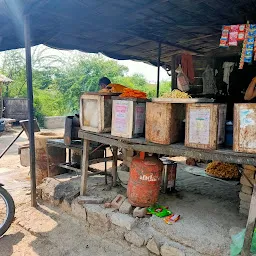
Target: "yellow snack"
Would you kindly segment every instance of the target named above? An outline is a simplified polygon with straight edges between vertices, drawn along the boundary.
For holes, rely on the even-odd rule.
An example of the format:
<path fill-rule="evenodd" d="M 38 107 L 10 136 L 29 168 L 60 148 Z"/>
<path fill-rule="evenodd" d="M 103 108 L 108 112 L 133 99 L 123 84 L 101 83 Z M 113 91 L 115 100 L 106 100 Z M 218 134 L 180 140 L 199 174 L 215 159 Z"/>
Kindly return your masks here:
<path fill-rule="evenodd" d="M 162 94 L 164 95 L 160 98 L 181 98 L 185 99 L 188 98 L 193 98 L 190 95 L 185 92 L 179 91 L 181 90 L 174 89 L 173 91 Z"/>
<path fill-rule="evenodd" d="M 212 175 L 216 177 L 228 179 L 235 179 L 239 178 L 239 170 L 237 165 L 235 164 L 224 163 L 217 161 L 213 161 L 207 165 L 206 172 L 208 174 Z"/>

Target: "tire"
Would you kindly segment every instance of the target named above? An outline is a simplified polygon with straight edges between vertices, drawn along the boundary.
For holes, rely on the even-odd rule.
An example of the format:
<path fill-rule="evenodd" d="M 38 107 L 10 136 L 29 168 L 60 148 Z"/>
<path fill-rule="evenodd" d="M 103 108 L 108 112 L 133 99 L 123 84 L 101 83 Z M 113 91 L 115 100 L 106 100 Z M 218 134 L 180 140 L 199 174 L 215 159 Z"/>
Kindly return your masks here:
<path fill-rule="evenodd" d="M 2 223 L 0 223 L 0 237 L 8 230 L 14 219 L 15 211 L 15 205 L 13 199 L 9 193 L 2 187 L 0 187 L 0 198 L 3 197 L 6 201 L 7 205 L 9 212 L 8 210 L 8 215 L 6 220 L 2 227 L 1 228 Z"/>

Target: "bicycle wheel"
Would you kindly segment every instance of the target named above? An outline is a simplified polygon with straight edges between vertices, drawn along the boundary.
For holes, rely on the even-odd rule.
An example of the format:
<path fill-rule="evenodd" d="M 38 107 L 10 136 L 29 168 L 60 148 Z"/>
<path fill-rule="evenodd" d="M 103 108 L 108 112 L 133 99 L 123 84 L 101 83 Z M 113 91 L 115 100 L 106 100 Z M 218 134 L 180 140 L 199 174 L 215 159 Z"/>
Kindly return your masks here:
<path fill-rule="evenodd" d="M 15 207 L 13 199 L 9 193 L 2 187 L 0 187 L 0 237 L 7 231 L 11 224 L 14 218 L 15 212 Z"/>

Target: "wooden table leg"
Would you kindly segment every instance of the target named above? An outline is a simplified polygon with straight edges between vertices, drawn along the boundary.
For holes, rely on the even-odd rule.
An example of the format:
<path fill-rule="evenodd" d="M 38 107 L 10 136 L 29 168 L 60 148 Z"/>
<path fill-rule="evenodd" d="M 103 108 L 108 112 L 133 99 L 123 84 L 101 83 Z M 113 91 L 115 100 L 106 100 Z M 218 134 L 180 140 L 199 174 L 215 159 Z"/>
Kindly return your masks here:
<path fill-rule="evenodd" d="M 81 172 L 81 180 L 80 195 L 85 196 L 86 194 L 87 186 L 87 182 L 89 166 L 89 145 L 90 141 L 85 139 L 83 141 L 83 151 L 82 155 Z"/>
<path fill-rule="evenodd" d="M 117 184 L 117 160 L 118 148 L 114 146 L 112 147 L 113 149 L 113 155 L 112 168 L 112 172 L 113 186 L 116 186 Z"/>
<path fill-rule="evenodd" d="M 256 216 L 256 185 L 254 184 L 252 197 L 251 200 L 249 213 L 247 222 L 245 236 L 243 248 L 241 256 L 246 256 L 250 255 L 250 252 L 251 244 L 254 232 Z"/>

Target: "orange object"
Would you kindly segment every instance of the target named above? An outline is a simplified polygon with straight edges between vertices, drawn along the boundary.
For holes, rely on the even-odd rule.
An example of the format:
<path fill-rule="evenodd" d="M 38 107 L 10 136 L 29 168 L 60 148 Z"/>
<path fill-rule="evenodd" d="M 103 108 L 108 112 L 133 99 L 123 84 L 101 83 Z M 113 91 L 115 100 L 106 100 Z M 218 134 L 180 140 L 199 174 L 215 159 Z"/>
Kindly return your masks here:
<path fill-rule="evenodd" d="M 147 207 L 156 203 L 158 199 L 161 181 L 162 167 L 163 167 L 162 162 L 155 157 L 144 157 L 146 158 L 141 160 L 139 156 L 135 156 L 132 161 L 130 169 L 130 175 L 128 183 L 127 194 L 129 202 L 134 206 L 141 207 Z"/>
<path fill-rule="evenodd" d="M 120 97 L 125 98 L 145 98 L 143 99 L 147 98 L 147 94 L 144 92 L 137 90 L 136 90 L 129 88 L 125 88 L 123 92 L 120 96 Z"/>

